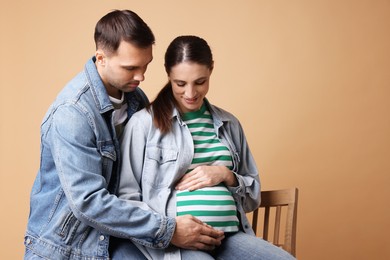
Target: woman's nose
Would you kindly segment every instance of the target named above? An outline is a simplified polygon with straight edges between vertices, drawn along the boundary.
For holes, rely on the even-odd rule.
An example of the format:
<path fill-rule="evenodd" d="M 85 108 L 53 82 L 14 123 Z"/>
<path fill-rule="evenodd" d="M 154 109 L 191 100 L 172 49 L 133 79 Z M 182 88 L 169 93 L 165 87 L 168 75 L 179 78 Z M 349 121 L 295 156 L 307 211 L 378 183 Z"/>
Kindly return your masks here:
<path fill-rule="evenodd" d="M 196 96 L 196 91 L 195 87 L 191 86 L 189 86 L 186 88 L 186 92 L 185 94 L 188 98 L 192 98 Z"/>

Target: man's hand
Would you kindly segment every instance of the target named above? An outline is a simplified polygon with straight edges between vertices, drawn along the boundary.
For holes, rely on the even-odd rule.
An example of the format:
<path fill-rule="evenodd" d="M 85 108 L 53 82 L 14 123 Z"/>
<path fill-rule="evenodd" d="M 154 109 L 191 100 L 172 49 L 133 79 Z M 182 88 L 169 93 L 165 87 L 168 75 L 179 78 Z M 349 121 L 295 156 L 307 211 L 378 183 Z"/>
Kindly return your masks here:
<path fill-rule="evenodd" d="M 176 227 L 171 243 L 176 246 L 181 248 L 195 250 L 201 250 L 208 251 L 212 250 L 217 246 L 221 244 L 222 239 L 224 239 L 224 235 L 223 231 L 217 230 L 204 223 L 198 219 L 190 215 L 176 217 Z"/>

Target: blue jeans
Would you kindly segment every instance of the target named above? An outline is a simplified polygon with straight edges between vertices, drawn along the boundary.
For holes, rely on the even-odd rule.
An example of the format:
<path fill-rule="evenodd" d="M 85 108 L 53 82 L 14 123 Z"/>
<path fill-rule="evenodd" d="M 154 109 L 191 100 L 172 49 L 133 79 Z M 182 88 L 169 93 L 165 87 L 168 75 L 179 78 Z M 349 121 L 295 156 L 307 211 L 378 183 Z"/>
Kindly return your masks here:
<path fill-rule="evenodd" d="M 250 259 L 269 260 L 284 260 L 295 259 L 293 256 L 284 250 L 258 237 L 244 233 L 240 231 L 236 233 L 225 233 L 225 238 L 222 242 L 222 244 L 216 251 L 214 255 L 216 259 L 244 259 L 248 260 Z"/>
<path fill-rule="evenodd" d="M 125 260 L 129 259 L 134 260 L 145 260 L 147 259 L 137 247 L 129 240 L 112 237 L 110 239 L 110 259 L 115 260 Z M 34 253 L 30 249 L 26 248 L 24 259 L 27 260 L 39 260 L 48 259 L 45 257 L 43 257 Z"/>
<path fill-rule="evenodd" d="M 210 260 L 214 259 L 225 260 L 231 259 L 234 260 L 238 259 L 253 260 L 257 259 L 260 260 L 289 260 L 295 259 L 292 255 L 280 248 L 260 238 L 245 233 L 241 231 L 234 233 L 225 233 L 225 238 L 222 242 L 222 245 L 214 251 L 210 253 L 199 251 L 185 250 L 181 250 L 182 260 L 196 260 L 201 259 Z"/>

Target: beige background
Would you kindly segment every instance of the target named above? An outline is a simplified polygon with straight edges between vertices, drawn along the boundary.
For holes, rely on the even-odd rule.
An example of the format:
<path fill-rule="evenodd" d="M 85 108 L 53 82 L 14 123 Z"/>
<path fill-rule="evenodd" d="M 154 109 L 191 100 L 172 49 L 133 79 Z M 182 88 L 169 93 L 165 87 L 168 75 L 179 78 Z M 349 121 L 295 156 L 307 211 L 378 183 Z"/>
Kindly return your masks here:
<path fill-rule="evenodd" d="M 64 84 L 83 68 L 84 62 L 94 54 L 93 29 L 98 19 L 112 9 L 133 9 L 152 27 L 157 39 L 154 51 L 154 60 L 147 72 L 147 79 L 141 86 L 152 99 L 166 80 L 163 68 L 163 53 L 169 42 L 178 34 L 197 34 L 207 39 L 215 54 L 215 69 L 208 98 L 214 103 L 234 113 L 242 122 L 260 170 L 263 190 L 296 186 L 300 189 L 297 251 L 298 259 L 390 259 L 388 236 L 390 229 L 390 70 L 390 0 L 275 0 L 229 1 L 225 0 L 169 1 L 16 1 L 0 3 L 0 84 L 0 184 L 1 214 L 0 259 L 21 259 L 23 254 L 23 238 L 29 210 L 29 192 L 39 165 L 39 126 L 46 110 Z"/>

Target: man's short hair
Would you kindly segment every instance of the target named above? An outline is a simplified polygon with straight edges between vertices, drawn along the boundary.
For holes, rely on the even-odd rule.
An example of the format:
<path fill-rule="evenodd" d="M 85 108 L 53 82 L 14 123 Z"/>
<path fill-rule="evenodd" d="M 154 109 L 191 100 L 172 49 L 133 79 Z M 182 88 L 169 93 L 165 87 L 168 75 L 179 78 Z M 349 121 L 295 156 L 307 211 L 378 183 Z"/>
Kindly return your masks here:
<path fill-rule="evenodd" d="M 155 43 L 155 38 L 150 28 L 137 14 L 129 10 L 114 10 L 101 18 L 96 24 L 94 36 L 96 46 L 96 50 L 100 48 L 104 50 L 112 53 L 116 52 L 122 40 L 130 43 L 140 48 L 146 48 Z"/>

